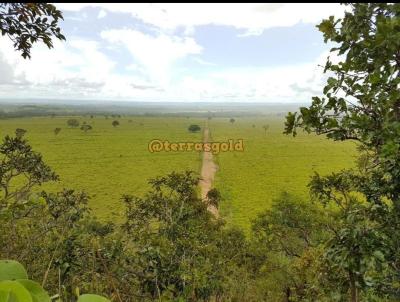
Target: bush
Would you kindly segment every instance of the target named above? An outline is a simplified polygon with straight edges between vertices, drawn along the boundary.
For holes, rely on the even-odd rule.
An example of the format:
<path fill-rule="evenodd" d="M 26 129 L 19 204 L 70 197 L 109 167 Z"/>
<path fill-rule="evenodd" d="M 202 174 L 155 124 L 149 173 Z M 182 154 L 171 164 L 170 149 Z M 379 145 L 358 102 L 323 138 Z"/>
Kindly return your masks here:
<path fill-rule="evenodd" d="M 67 121 L 67 125 L 72 128 L 76 128 L 79 127 L 79 123 L 80 124 L 78 120 L 76 119 L 70 119 Z"/>
<path fill-rule="evenodd" d="M 193 132 L 197 132 L 201 130 L 200 126 L 192 124 L 193 125 L 190 125 L 188 129 L 189 131 L 195 133 Z"/>

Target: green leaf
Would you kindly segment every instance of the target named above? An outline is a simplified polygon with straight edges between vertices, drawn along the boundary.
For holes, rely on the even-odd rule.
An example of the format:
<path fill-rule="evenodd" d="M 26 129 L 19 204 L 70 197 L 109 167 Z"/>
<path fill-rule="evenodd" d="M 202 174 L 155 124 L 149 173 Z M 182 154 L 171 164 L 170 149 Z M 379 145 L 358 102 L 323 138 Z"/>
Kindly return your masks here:
<path fill-rule="evenodd" d="M 23 279 L 28 279 L 28 276 L 26 271 L 22 264 L 14 260 L 0 260 L 0 281 L 6 280 Z"/>
<path fill-rule="evenodd" d="M 2 292 L 2 295 L 0 297 L 3 296 L 5 300 L 0 300 L 0 302 L 33 302 L 32 298 L 28 290 L 22 285 L 16 281 L 11 281 L 7 280 L 5 281 L 1 281 L 0 284 L 0 292 Z"/>
<path fill-rule="evenodd" d="M 50 297 L 47 293 L 41 286 L 39 283 L 30 280 L 24 279 L 18 279 L 17 282 L 21 284 L 28 290 L 32 297 L 33 301 L 34 302 L 49 302 L 51 301 Z"/>
<path fill-rule="evenodd" d="M 106 298 L 98 295 L 90 294 L 84 294 L 79 297 L 77 302 L 109 302 L 111 301 Z"/>
<path fill-rule="evenodd" d="M 382 252 L 378 250 L 377 251 L 373 251 L 375 252 L 373 253 L 375 257 L 376 258 L 381 261 L 383 262 L 385 259 L 385 258 Z"/>

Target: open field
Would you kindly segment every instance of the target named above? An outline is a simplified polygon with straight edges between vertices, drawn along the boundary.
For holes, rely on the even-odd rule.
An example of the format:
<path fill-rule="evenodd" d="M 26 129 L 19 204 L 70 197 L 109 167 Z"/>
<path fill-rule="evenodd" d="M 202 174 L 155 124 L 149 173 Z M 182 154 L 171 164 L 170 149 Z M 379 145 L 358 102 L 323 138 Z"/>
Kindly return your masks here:
<path fill-rule="evenodd" d="M 215 158 L 219 167 L 216 177 L 215 187 L 221 191 L 223 201 L 220 207 L 220 213 L 231 224 L 240 226 L 249 231 L 250 221 L 261 211 L 271 205 L 271 200 L 277 197 L 282 190 L 307 198 L 308 194 L 307 184 L 314 171 L 324 174 L 354 165 L 351 154 L 355 154 L 355 144 L 348 142 L 344 143 L 330 141 L 325 138 L 300 132 L 296 138 L 282 134 L 284 127 L 284 121 L 282 116 L 271 116 L 263 118 L 237 118 L 233 125 L 228 118 L 217 118 L 210 121 L 211 136 L 214 141 L 225 141 L 229 139 L 244 139 L 244 152 L 222 152 Z M 270 125 L 267 131 L 263 130 L 263 125 Z"/>
<path fill-rule="evenodd" d="M 173 171 L 194 170 L 200 173 L 201 157 L 198 152 L 171 152 L 149 153 L 147 147 L 149 141 L 156 139 L 175 141 L 202 141 L 202 133 L 191 134 L 187 130 L 188 125 L 195 123 L 203 126 L 205 119 L 180 117 L 127 117 L 117 118 L 98 116 L 91 117 L 75 116 L 81 123 L 85 121 L 94 128 L 86 133 L 78 128 L 74 129 L 68 128 L 66 122 L 71 117 L 41 117 L 17 118 L 0 120 L 0 136 L 14 133 L 16 127 L 28 130 L 26 137 L 35 150 L 42 153 L 45 160 L 61 177 L 61 182 L 44 185 L 45 189 L 60 189 L 64 187 L 87 191 L 92 197 L 90 203 L 98 217 L 110 219 L 122 209 L 121 195 L 126 193 L 142 195 L 148 190 L 147 179 Z M 229 139 L 244 139 L 245 152 L 222 152 L 213 158 L 219 166 L 214 186 L 221 191 L 223 199 L 219 212 L 231 224 L 240 226 L 248 230 L 251 220 L 258 213 L 269 206 L 272 200 L 283 190 L 307 197 L 307 183 L 314 170 L 323 173 L 351 166 L 353 160 L 347 156 L 353 152 L 354 146 L 350 143 L 331 142 L 322 137 L 300 133 L 296 138 L 283 135 L 283 116 L 272 115 L 264 117 L 237 117 L 233 124 L 229 122 L 229 118 L 214 118 L 208 122 L 213 141 L 225 141 Z M 120 125 L 114 128 L 111 124 L 114 119 L 120 120 Z M 63 128 L 57 136 L 53 131 L 57 127 Z M 263 125 L 269 125 L 269 129 L 265 132 Z"/>
<path fill-rule="evenodd" d="M 66 122 L 70 117 L 41 117 L 21 118 L 0 120 L 0 137 L 2 138 L 7 134 L 14 134 L 15 128 L 22 128 L 27 130 L 26 136 L 35 151 L 42 153 L 45 160 L 61 178 L 61 182 L 45 185 L 44 189 L 62 189 L 63 187 L 84 190 L 92 196 L 90 204 L 99 218 L 111 218 L 113 213 L 117 213 L 122 209 L 121 194 L 134 194 L 141 195 L 148 190 L 147 180 L 153 177 L 163 175 L 172 171 L 182 171 L 188 169 L 198 171 L 201 159 L 199 152 L 149 153 L 148 148 L 148 142 L 157 138 L 175 141 L 201 141 L 201 133 L 192 134 L 186 130 L 191 123 L 202 123 L 200 119 L 174 118 L 135 117 L 111 118 L 107 119 L 103 116 L 93 117 L 76 117 L 82 124 L 84 120 L 94 128 L 86 133 L 78 128 L 73 129 L 68 128 Z M 114 119 L 119 120 L 121 125 L 114 128 L 111 124 Z M 56 127 L 63 128 L 57 136 L 53 132 Z"/>

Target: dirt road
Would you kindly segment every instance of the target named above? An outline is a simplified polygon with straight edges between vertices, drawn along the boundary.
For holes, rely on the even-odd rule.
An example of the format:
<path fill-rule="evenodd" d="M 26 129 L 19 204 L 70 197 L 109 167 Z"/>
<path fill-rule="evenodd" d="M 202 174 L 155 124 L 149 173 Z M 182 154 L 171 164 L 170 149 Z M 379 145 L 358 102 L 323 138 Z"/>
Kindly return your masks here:
<path fill-rule="evenodd" d="M 203 156 L 201 172 L 201 179 L 199 183 L 201 190 L 201 195 L 202 199 L 205 199 L 208 192 L 212 187 L 213 182 L 215 174 L 218 168 L 216 164 L 215 164 L 213 160 L 213 156 L 212 152 L 208 152 L 204 151 Z M 210 137 L 208 125 L 208 120 L 203 132 L 203 143 L 209 142 Z M 215 206 L 209 205 L 208 209 L 215 217 L 219 216 L 218 210 Z"/>

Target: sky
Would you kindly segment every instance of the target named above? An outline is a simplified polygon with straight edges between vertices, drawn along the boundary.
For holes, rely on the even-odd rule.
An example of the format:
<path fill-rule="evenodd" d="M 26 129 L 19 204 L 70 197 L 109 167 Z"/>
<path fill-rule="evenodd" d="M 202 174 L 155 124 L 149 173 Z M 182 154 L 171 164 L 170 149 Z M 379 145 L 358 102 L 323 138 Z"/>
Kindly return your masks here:
<path fill-rule="evenodd" d="M 312 96 L 321 94 L 327 75 L 323 74 L 323 67 L 332 45 L 324 43 L 323 36 L 315 26 L 328 16 L 343 17 L 345 7 L 338 4 L 155 4 L 93 4 L 76 3 L 66 4 L 58 3 L 54 5 L 63 12 L 64 20 L 59 24 L 67 41 L 54 40 L 54 49 L 48 49 L 44 44 L 35 44 L 31 52 L 32 59 L 23 59 L 6 36 L 0 36 L 0 99 L 20 98 L 25 99 L 52 99 L 185 102 L 201 101 L 212 102 L 267 102 L 276 103 L 309 102 Z"/>

